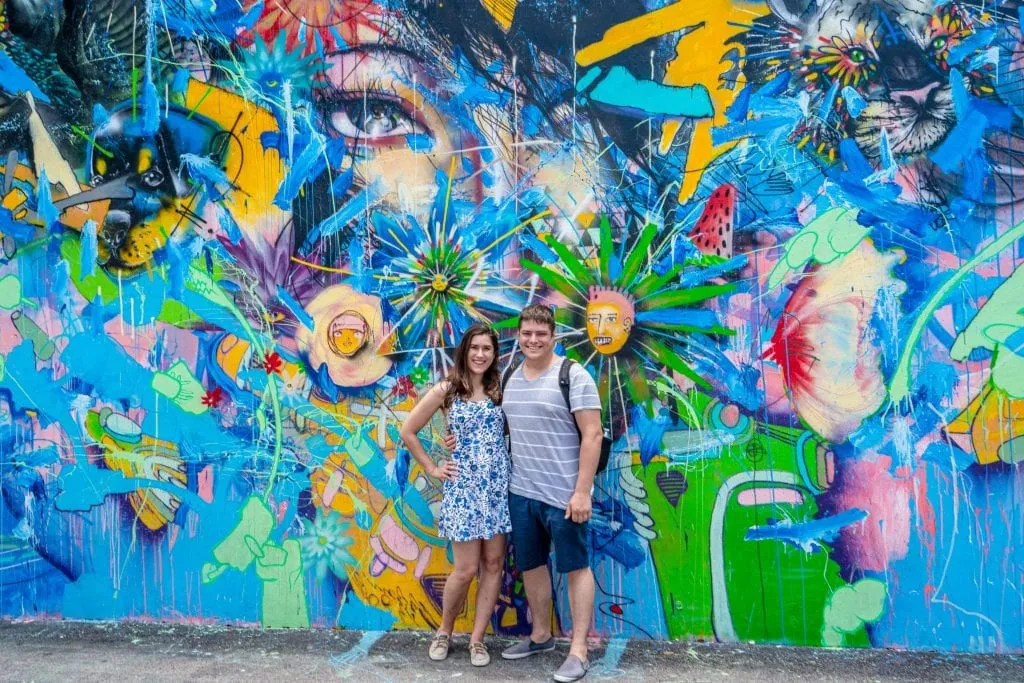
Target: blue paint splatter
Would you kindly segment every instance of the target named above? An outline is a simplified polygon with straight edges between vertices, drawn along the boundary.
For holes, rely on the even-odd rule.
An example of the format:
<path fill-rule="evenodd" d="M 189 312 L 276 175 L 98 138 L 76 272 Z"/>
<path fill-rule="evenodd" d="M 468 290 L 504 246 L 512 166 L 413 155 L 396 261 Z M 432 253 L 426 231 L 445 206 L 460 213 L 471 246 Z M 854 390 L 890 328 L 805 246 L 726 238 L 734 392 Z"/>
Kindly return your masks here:
<path fill-rule="evenodd" d="M 852 508 L 832 516 L 807 522 L 797 523 L 786 520 L 765 526 L 752 526 L 743 537 L 748 541 L 765 540 L 777 540 L 810 553 L 823 549 L 823 544 L 834 541 L 842 528 L 867 519 L 868 513 L 862 509 Z"/>
<path fill-rule="evenodd" d="M 603 75 L 599 67 L 595 67 L 586 73 L 576 86 L 582 103 L 593 102 L 598 106 L 623 115 L 641 118 L 691 117 L 696 118 L 711 117 L 715 112 L 707 89 L 704 85 L 686 86 L 670 86 L 648 80 L 639 79 L 622 66 L 616 64 Z"/>

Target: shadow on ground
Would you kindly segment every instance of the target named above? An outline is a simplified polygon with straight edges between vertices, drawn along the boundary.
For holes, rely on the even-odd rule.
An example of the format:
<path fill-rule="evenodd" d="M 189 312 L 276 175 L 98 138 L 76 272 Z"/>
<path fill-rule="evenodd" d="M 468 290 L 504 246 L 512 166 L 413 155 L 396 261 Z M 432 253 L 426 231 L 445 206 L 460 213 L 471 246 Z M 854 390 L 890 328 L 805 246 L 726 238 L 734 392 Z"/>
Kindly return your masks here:
<path fill-rule="evenodd" d="M 305 631 L 269 631 L 224 627 L 130 623 L 35 622 L 0 622 L 0 680 L 149 681 L 184 680 L 259 681 L 355 680 L 364 683 L 392 681 L 549 681 L 568 649 L 563 641 L 557 651 L 514 662 L 501 661 L 498 651 L 512 640 L 496 638 L 489 640 L 493 661 L 486 669 L 469 665 L 466 637 L 457 637 L 449 660 L 437 664 L 426 657 L 429 635 L 409 632 Z M 595 644 L 591 654 L 592 668 L 587 681 L 922 681 L 1024 681 L 1024 658 L 1016 655 L 979 655 L 873 650 L 830 650 L 759 645 L 615 640 Z"/>

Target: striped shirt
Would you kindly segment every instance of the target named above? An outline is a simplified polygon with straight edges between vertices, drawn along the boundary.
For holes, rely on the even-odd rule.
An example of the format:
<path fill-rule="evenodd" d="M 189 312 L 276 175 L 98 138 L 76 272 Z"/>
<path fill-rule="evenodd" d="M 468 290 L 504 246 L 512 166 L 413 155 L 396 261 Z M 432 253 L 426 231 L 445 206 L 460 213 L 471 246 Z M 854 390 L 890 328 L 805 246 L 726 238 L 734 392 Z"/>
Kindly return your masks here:
<path fill-rule="evenodd" d="M 511 376 L 505 390 L 502 405 L 508 419 L 511 440 L 512 472 L 509 491 L 521 496 L 541 501 L 561 509 L 566 508 L 575 488 L 579 469 L 580 445 L 575 419 L 566 406 L 559 384 L 559 372 L 564 359 L 557 356 L 548 369 L 532 382 L 526 379 L 521 365 Z M 600 400 L 595 382 L 581 365 L 575 363 L 570 372 L 570 402 L 573 413 L 587 409 L 600 410 Z"/>

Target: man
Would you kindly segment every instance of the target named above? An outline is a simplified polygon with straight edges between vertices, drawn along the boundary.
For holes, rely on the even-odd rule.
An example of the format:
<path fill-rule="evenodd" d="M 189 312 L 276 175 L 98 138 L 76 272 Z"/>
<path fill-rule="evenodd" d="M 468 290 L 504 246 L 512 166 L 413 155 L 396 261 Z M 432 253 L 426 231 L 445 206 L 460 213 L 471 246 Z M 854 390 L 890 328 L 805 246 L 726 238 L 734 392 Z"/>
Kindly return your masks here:
<path fill-rule="evenodd" d="M 595 584 L 589 561 L 587 525 L 592 513 L 591 491 L 599 458 L 602 436 L 600 401 L 596 384 L 584 368 L 574 363 L 570 375 L 570 408 L 566 406 L 559 382 L 559 370 L 568 360 L 555 354 L 555 325 L 553 311 L 542 305 L 528 305 L 519 316 L 519 344 L 526 361 L 512 373 L 505 388 L 503 402 L 509 425 L 513 465 L 509 501 L 516 561 L 524 582 L 532 618 L 532 635 L 501 653 L 504 659 L 519 659 L 555 648 L 550 628 L 552 585 L 547 565 L 549 550 L 554 546 L 556 571 L 568 575 L 569 597 L 574 631 L 568 656 L 553 678 L 564 683 L 583 679 L 589 667 L 586 640 L 593 614 Z"/>

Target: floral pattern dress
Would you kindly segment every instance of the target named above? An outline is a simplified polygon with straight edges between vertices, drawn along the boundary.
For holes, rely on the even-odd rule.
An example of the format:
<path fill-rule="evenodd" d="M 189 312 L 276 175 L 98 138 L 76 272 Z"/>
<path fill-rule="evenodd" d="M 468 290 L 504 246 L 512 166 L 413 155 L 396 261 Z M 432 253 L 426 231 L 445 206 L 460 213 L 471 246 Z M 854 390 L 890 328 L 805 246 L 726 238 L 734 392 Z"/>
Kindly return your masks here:
<path fill-rule="evenodd" d="M 501 408 L 490 400 L 474 401 L 455 399 L 448 410 L 448 426 L 458 443 L 451 457 L 458 467 L 458 474 L 455 481 L 444 481 L 438 532 L 439 536 L 458 542 L 490 538 L 501 533 L 508 533 L 511 529 L 508 507 L 508 489 L 510 474 L 510 459 L 504 439 L 504 416 Z"/>

